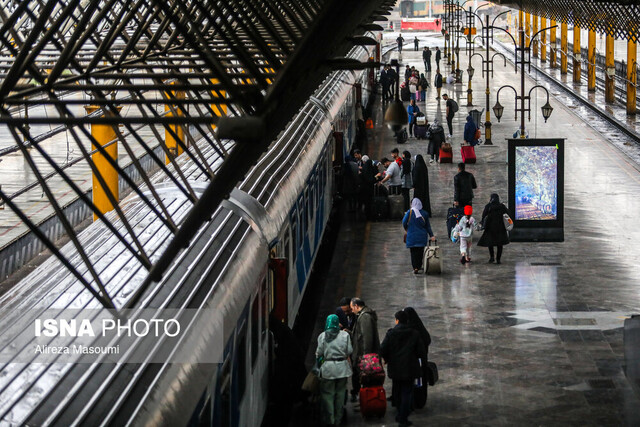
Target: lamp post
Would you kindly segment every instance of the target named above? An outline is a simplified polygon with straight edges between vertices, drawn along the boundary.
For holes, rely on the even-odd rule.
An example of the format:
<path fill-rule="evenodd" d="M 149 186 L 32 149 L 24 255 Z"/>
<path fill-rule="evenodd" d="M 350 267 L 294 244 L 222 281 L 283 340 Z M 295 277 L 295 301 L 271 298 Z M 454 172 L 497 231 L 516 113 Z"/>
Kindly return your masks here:
<path fill-rule="evenodd" d="M 392 59 L 390 65 L 396 67 L 396 81 L 395 100 L 391 102 L 385 113 L 384 120 L 389 128 L 396 133 L 400 131 L 408 122 L 408 114 L 399 96 L 400 64 L 397 59 Z"/>
<path fill-rule="evenodd" d="M 516 73 L 518 64 L 521 66 L 521 90 L 519 96 L 517 91 L 512 85 L 505 85 L 499 88 L 497 94 L 496 103 L 493 108 L 494 113 L 499 123 L 505 108 L 499 102 L 499 94 L 501 90 L 508 87 L 512 89 L 515 93 L 516 108 L 515 111 L 515 116 L 516 120 L 519 111 L 521 115 L 520 132 L 520 138 L 525 138 L 525 122 L 524 113 L 527 112 L 529 121 L 531 117 L 531 94 L 534 89 L 541 88 L 547 93 L 547 103 L 541 108 L 543 117 L 546 123 L 553 110 L 549 102 L 549 93 L 547 89 L 540 85 L 536 85 L 531 88 L 526 96 L 525 93 L 525 65 L 528 64 L 530 69 L 530 51 L 531 45 L 536 36 L 542 32 L 558 26 L 552 26 L 541 30 L 534 34 L 530 39 L 528 44 L 525 48 L 524 31 L 523 27 L 519 27 L 520 43 L 519 47 L 515 40 L 505 29 L 498 27 L 492 27 L 506 32 L 512 39 L 516 48 L 515 55 Z M 518 100 L 520 100 L 520 108 L 517 107 Z M 518 53 L 520 53 L 520 60 L 518 60 Z M 528 103 L 525 108 L 525 101 Z M 525 53 L 527 54 L 525 59 Z"/>

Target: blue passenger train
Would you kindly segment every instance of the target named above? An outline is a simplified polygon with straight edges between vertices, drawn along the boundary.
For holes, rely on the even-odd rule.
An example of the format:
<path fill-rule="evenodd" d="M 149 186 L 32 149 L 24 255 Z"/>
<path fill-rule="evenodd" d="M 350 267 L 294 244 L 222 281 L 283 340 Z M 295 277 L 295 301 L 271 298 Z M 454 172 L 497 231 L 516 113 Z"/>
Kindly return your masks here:
<path fill-rule="evenodd" d="M 224 350 L 222 364 L 196 363 L 199 353 L 210 351 L 216 340 L 194 334 L 173 345 L 192 352 L 194 363 L 36 363 L 26 364 L 6 363 L 0 366 L 0 418 L 5 425 L 168 425 L 259 426 L 266 412 L 274 341 L 269 331 L 269 317 L 293 327 L 327 224 L 336 190 L 334 171 L 352 147 L 356 135 L 355 102 L 367 105 L 372 83 L 371 74 L 365 71 L 334 71 L 329 76 L 242 182 L 202 228 L 161 279 L 144 292 L 136 308 L 212 308 L 221 315 L 209 326 L 223 332 Z M 5 315 L 0 320 L 0 330 L 20 317 L 33 316 L 46 309 L 73 309 L 100 308 L 87 292 L 57 260 L 49 259 L 0 300 Z M 102 223 L 94 223 L 80 234 L 88 253 L 93 253 L 96 267 L 112 275 L 108 289 L 118 307 L 122 307 L 144 278 L 144 271 L 116 240 L 109 238 Z M 146 227 L 144 246 L 148 253 L 160 251 L 168 238 L 161 230 L 160 222 L 135 196 L 123 200 L 123 210 L 137 220 L 136 227 Z M 162 196 L 177 224 L 182 220 L 191 205 L 180 192 L 172 190 L 169 180 L 159 175 L 153 179 L 160 188 L 165 182 Z M 357 47 L 350 52 L 350 58 L 366 61 L 374 54 L 369 48 Z M 196 190 L 204 188 L 204 175 L 193 167 L 189 178 Z M 18 338 L 4 336 L 0 346 L 12 345 Z"/>

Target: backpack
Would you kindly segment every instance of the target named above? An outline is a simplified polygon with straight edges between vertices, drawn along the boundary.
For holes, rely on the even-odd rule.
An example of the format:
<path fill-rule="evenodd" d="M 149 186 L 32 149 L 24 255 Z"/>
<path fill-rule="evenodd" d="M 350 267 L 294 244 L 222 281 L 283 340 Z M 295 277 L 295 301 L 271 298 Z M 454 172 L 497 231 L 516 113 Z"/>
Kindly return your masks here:
<path fill-rule="evenodd" d="M 452 103 L 452 109 L 454 113 L 457 113 L 459 111 L 459 107 L 457 102 L 455 100 L 451 99 Z"/>

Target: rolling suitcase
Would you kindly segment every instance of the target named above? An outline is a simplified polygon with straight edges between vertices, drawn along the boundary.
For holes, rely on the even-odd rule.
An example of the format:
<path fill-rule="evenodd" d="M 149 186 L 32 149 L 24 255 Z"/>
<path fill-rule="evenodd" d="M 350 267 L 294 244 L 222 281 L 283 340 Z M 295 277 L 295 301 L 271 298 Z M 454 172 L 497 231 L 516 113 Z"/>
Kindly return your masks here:
<path fill-rule="evenodd" d="M 445 142 L 446 143 L 443 143 L 439 151 L 439 155 L 440 163 L 452 163 L 452 149 L 450 144 Z"/>
<path fill-rule="evenodd" d="M 374 195 L 372 205 L 372 217 L 374 221 L 383 221 L 389 219 L 389 203 L 387 195 L 387 189 L 382 185 L 374 185 Z"/>
<path fill-rule="evenodd" d="M 401 220 L 404 216 L 405 211 L 404 210 L 404 197 L 401 195 L 388 195 L 389 209 L 389 219 L 394 220 Z"/>
<path fill-rule="evenodd" d="M 416 124 L 414 128 L 414 136 L 418 139 L 427 139 L 427 126 L 425 125 L 420 125 Z"/>
<path fill-rule="evenodd" d="M 441 251 L 437 245 L 437 241 L 432 243 L 430 240 L 425 248 L 423 256 L 423 269 L 426 274 L 441 274 L 443 270 L 443 261 Z"/>
<path fill-rule="evenodd" d="M 475 151 L 473 146 L 463 146 L 461 147 L 461 151 L 462 161 L 466 164 L 471 164 L 476 163 L 476 158 Z"/>
<path fill-rule="evenodd" d="M 382 386 L 376 386 L 372 387 L 367 387 L 361 388 L 359 393 L 360 409 L 363 418 L 375 417 L 382 418 L 386 412 L 387 402 L 385 390 Z"/>

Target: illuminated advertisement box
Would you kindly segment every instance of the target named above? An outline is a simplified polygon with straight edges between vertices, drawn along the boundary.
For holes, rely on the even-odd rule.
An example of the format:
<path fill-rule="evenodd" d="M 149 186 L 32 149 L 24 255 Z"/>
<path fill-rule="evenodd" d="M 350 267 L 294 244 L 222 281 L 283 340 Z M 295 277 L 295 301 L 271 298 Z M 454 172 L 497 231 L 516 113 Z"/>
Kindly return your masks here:
<path fill-rule="evenodd" d="M 508 148 L 509 211 L 514 223 L 514 228 L 510 233 L 510 240 L 515 241 L 564 241 L 564 139 L 508 139 Z"/>

